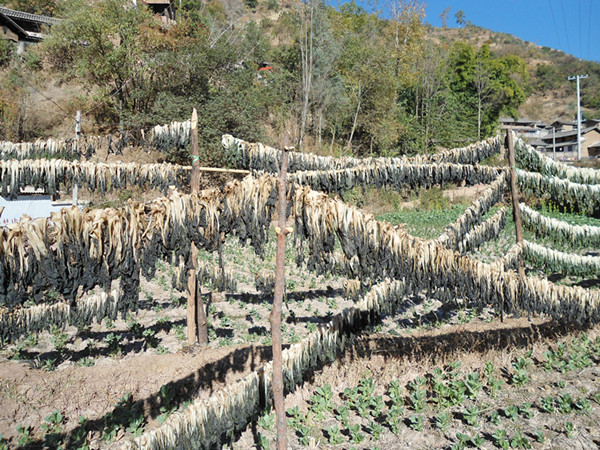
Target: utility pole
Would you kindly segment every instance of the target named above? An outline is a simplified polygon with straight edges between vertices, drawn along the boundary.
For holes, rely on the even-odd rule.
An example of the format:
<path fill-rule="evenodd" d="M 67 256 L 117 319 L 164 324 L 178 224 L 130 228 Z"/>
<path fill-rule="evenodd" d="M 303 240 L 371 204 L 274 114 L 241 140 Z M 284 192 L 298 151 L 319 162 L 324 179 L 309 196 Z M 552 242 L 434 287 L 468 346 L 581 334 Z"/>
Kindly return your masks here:
<path fill-rule="evenodd" d="M 588 78 L 589 75 L 579 75 L 567 77 L 569 81 L 576 80 L 577 86 L 577 161 L 581 160 L 581 123 L 580 90 L 580 79 Z"/>
<path fill-rule="evenodd" d="M 556 157 L 555 138 L 555 127 L 553 127 L 553 160 L 556 161 Z"/>

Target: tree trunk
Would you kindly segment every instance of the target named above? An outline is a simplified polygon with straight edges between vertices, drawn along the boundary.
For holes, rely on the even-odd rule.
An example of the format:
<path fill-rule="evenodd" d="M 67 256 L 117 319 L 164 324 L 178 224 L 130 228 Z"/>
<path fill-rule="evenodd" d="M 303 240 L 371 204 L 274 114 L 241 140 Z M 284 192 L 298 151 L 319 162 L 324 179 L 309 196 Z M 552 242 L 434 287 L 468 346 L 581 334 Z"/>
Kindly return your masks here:
<path fill-rule="evenodd" d="M 301 37 L 300 44 L 302 67 L 302 87 L 303 101 L 301 115 L 301 121 L 299 141 L 299 145 L 301 150 L 303 149 L 304 139 L 306 131 L 306 127 L 310 102 L 310 94 L 312 86 L 313 70 L 313 5 L 311 1 L 309 6 L 310 10 L 310 18 L 308 24 L 305 21 L 305 17 L 301 18 L 304 30 Z"/>
<path fill-rule="evenodd" d="M 482 140 L 481 139 L 481 114 L 482 104 L 481 93 L 478 93 L 478 141 Z"/>
<path fill-rule="evenodd" d="M 347 149 L 349 150 L 351 149 L 353 136 L 357 125 L 357 121 L 360 110 L 361 104 L 361 92 L 360 83 L 359 85 L 359 92 L 357 98 L 357 107 L 354 116 L 353 123 L 349 139 L 347 145 Z"/>
<path fill-rule="evenodd" d="M 336 127 L 334 125 L 332 132 L 332 136 L 330 146 L 330 155 L 333 155 L 333 146 L 335 142 L 336 131 Z"/>

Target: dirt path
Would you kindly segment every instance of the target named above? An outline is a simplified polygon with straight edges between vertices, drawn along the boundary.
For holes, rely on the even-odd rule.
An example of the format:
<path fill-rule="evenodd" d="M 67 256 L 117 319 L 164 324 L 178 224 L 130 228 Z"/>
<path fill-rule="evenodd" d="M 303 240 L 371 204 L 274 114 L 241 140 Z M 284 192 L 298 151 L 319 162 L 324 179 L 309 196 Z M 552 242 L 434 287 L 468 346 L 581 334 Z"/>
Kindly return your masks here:
<path fill-rule="evenodd" d="M 58 409 L 65 418 L 63 431 L 68 433 L 76 427 L 79 416 L 84 416 L 92 423 L 100 423 L 104 415 L 114 410 L 116 404 L 128 391 L 136 401 L 141 401 L 147 417 L 156 417 L 161 386 L 168 385 L 176 396 L 182 398 L 206 398 L 225 385 L 238 379 L 270 359 L 271 349 L 264 346 L 242 345 L 225 348 L 208 349 L 199 347 L 191 347 L 174 354 L 162 355 L 143 355 L 121 360 L 116 363 L 110 358 L 98 361 L 94 367 L 71 367 L 50 372 L 32 368 L 30 363 L 5 360 L 0 362 L 0 432 L 5 439 L 19 436 L 15 428 L 19 425 L 33 427 L 37 430 L 46 417 Z"/>

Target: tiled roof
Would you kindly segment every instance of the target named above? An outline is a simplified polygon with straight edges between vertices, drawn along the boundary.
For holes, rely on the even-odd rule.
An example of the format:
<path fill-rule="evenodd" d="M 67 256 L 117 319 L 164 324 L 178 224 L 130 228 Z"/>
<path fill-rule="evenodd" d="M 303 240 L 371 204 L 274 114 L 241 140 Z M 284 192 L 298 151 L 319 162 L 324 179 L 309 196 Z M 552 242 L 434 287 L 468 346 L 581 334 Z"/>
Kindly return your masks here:
<path fill-rule="evenodd" d="M 55 24 L 60 22 L 60 19 L 55 18 L 47 16 L 39 15 L 18 11 L 12 10 L 4 7 L 0 7 L 0 13 L 12 19 L 25 20 L 31 22 L 49 24 Z"/>

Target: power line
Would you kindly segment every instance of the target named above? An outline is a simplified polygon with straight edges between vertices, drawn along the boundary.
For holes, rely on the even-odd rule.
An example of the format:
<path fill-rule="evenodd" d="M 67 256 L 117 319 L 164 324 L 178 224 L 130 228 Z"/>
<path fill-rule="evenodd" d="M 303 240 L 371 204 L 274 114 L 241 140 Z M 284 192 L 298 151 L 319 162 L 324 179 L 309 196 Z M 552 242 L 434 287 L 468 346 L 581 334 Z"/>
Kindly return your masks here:
<path fill-rule="evenodd" d="M 588 35 L 587 50 L 586 54 L 589 59 L 591 59 L 590 50 L 591 35 L 592 19 L 592 8 L 593 0 L 589 0 L 589 12 Z"/>
<path fill-rule="evenodd" d="M 581 9 L 581 0 L 578 0 L 578 9 L 579 29 L 579 42 L 580 52 L 581 58 L 583 55 L 583 50 L 582 45 L 583 47 L 582 40 L 582 28 Z"/>
<path fill-rule="evenodd" d="M 15 72 L 13 74 L 23 81 L 26 84 L 35 91 L 43 97 L 48 101 L 52 103 L 68 115 L 70 115 L 70 113 L 68 112 L 61 106 L 52 99 L 48 97 L 39 90 L 33 85 L 31 84 L 26 80 L 18 74 Z"/>
<path fill-rule="evenodd" d="M 570 46 L 569 37 L 567 27 L 566 16 L 564 8 L 564 2 L 565 1 L 561 0 L 561 7 L 563 18 L 563 23 L 565 31 L 567 47 L 568 53 L 571 53 Z"/>
<path fill-rule="evenodd" d="M 555 30 L 556 35 L 558 40 L 559 47 L 562 47 L 562 45 L 559 32 L 558 33 L 558 29 L 555 17 L 552 6 L 552 1 L 550 0 L 548 0 L 549 5 L 552 18 Z"/>

